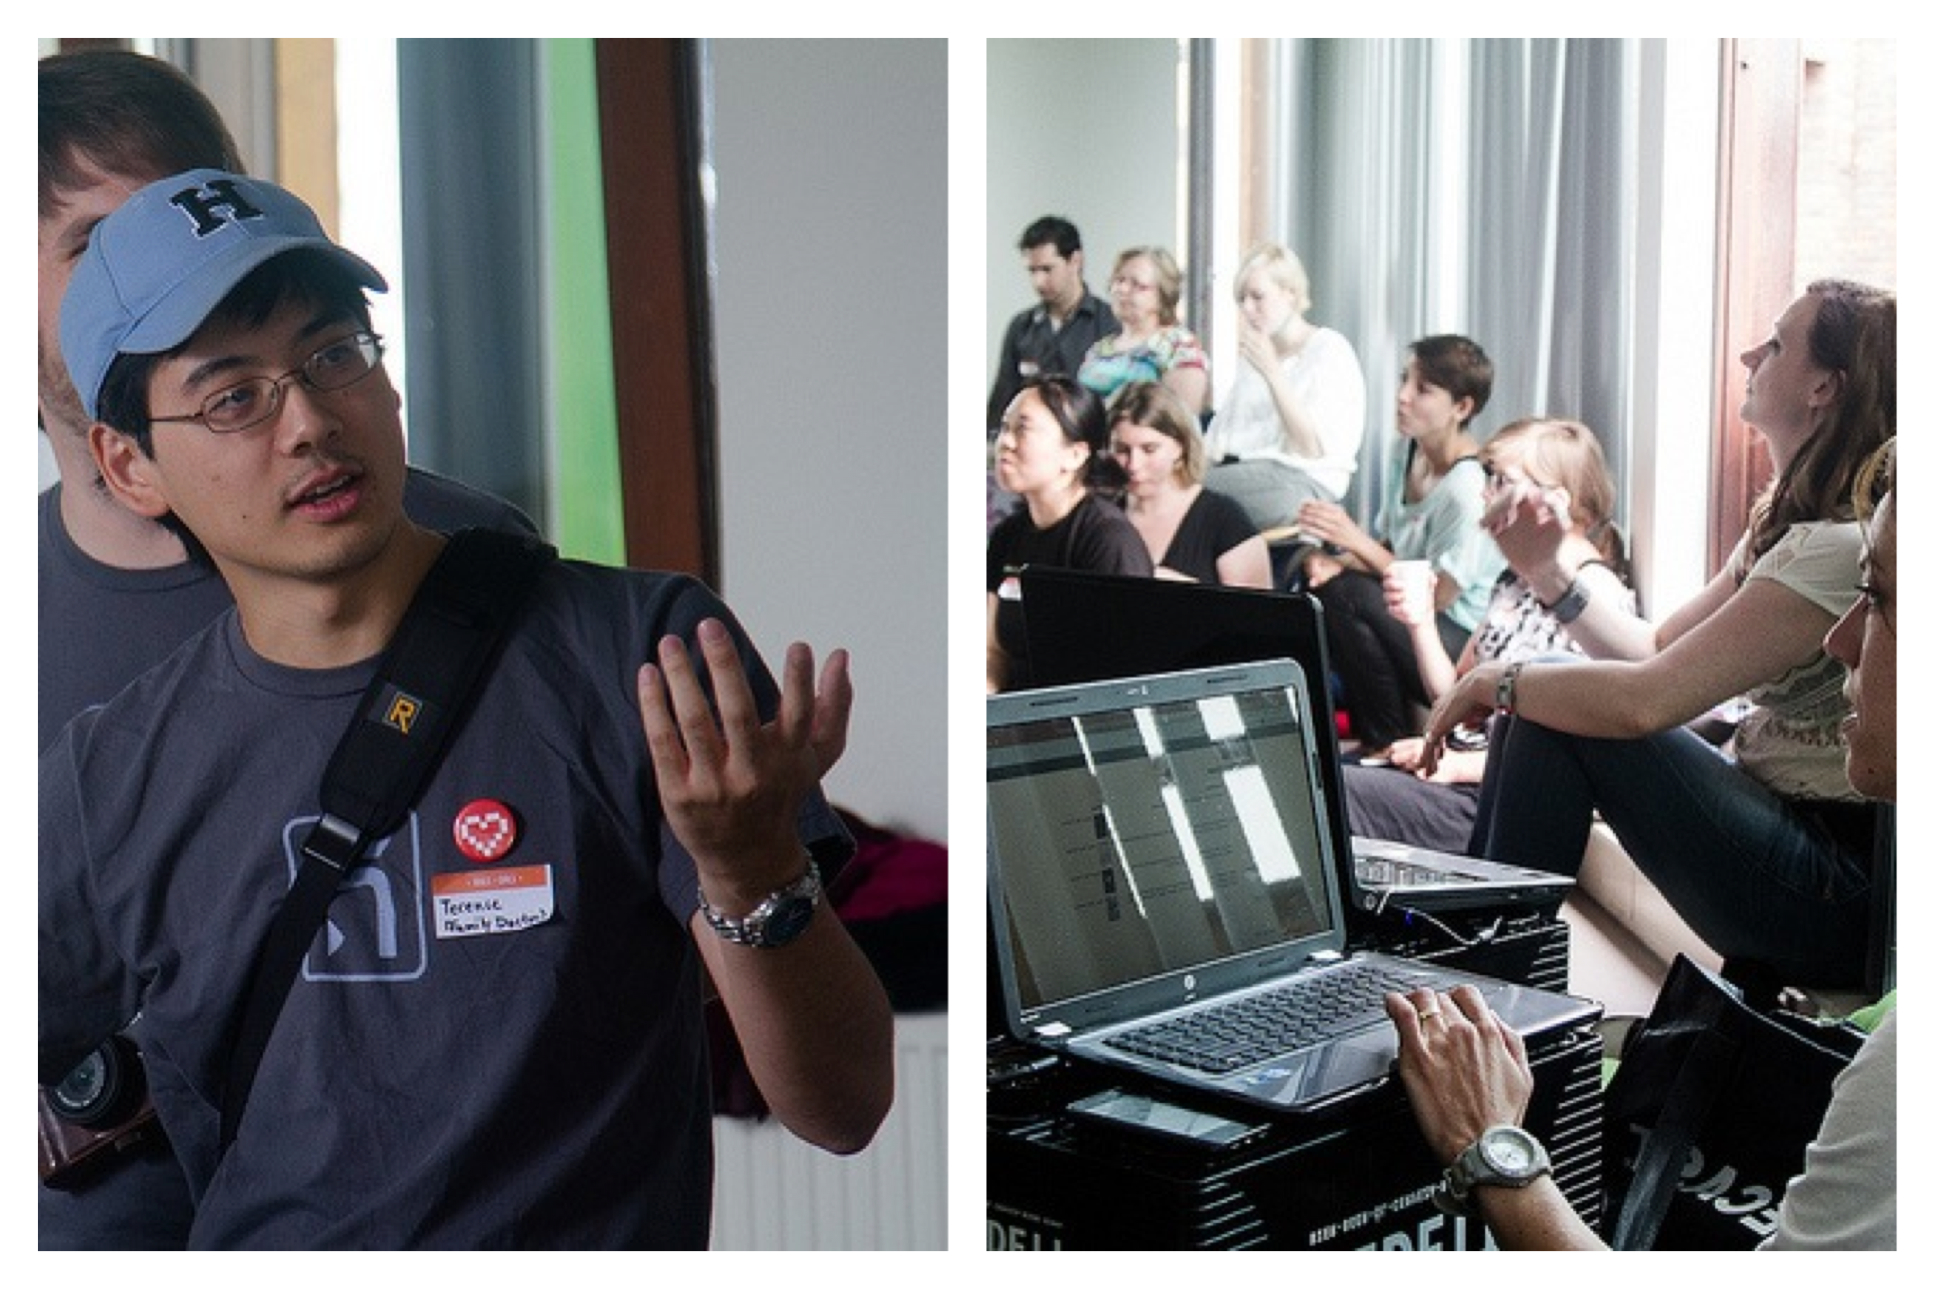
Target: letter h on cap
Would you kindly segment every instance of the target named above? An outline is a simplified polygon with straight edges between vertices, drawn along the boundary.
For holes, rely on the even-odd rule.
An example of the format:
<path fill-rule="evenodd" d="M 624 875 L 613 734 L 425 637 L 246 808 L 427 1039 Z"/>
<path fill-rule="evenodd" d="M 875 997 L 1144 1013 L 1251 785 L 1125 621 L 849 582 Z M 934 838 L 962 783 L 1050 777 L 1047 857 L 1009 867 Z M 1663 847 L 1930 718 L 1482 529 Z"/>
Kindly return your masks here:
<path fill-rule="evenodd" d="M 262 217 L 262 212 L 240 195 L 231 180 L 216 179 L 199 188 L 184 189 L 170 198 L 171 204 L 185 213 L 195 223 L 194 236 L 207 237 L 220 230 L 228 220 L 244 220 Z M 223 209 L 229 213 L 225 218 L 219 214 Z"/>

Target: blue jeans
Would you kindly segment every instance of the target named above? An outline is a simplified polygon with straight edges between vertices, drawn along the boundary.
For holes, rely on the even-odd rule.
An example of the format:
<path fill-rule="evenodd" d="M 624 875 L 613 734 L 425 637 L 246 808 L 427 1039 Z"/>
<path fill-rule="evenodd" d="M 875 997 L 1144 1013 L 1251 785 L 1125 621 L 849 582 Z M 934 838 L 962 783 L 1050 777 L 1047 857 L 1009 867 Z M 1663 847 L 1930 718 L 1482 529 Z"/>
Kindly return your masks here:
<path fill-rule="evenodd" d="M 1791 984 L 1836 985 L 1860 982 L 1864 964 L 1875 809 L 1870 804 L 1796 802 L 1771 792 L 1701 737 L 1678 729 L 1636 740 L 1599 739 L 1565 734 L 1519 718 L 1496 721 L 1472 839 L 1475 854 L 1555 872 L 1577 874 L 1596 807 L 1630 856 L 1692 929 L 1723 958 L 1765 963 Z"/>

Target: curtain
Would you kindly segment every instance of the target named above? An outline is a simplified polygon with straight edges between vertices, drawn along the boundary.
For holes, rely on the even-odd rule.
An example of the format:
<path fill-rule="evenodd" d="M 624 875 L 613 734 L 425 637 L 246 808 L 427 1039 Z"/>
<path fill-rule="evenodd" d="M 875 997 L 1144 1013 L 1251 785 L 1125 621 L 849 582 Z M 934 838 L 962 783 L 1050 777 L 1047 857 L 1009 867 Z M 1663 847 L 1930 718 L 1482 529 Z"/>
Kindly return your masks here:
<path fill-rule="evenodd" d="M 1273 128 L 1269 226 L 1303 258 L 1312 279 L 1313 320 L 1350 336 L 1364 366 L 1371 411 L 1364 453 L 1350 501 L 1361 520 L 1372 520 L 1397 441 L 1391 413 L 1408 344 L 1427 333 L 1460 332 L 1480 342 L 1495 363 L 1492 400 L 1473 424 L 1481 440 L 1512 419 L 1534 414 L 1577 417 L 1598 432 L 1624 499 L 1630 386 L 1636 42 L 1622 40 L 1284 40 L 1272 51 L 1270 105 Z"/>
<path fill-rule="evenodd" d="M 545 500 L 543 362 L 543 248 L 539 202 L 538 61 L 535 43 L 527 40 L 427 39 L 398 41 L 405 288 L 407 296 L 412 456 L 418 463 L 509 500 L 543 523 Z"/>

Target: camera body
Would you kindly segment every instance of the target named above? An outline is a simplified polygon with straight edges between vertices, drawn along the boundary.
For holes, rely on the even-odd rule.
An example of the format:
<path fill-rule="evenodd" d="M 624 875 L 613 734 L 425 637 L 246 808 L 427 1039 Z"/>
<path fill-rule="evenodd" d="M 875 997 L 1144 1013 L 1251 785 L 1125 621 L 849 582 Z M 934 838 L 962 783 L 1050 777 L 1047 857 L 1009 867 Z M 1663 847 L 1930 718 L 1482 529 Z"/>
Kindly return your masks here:
<path fill-rule="evenodd" d="M 39 1092 L 39 1170 L 43 1184 L 65 1189 L 77 1185 L 114 1160 L 122 1152 L 147 1140 L 159 1130 L 140 1053 L 131 1038 L 117 1034 L 88 1056 L 55 1086 L 42 1086 Z"/>

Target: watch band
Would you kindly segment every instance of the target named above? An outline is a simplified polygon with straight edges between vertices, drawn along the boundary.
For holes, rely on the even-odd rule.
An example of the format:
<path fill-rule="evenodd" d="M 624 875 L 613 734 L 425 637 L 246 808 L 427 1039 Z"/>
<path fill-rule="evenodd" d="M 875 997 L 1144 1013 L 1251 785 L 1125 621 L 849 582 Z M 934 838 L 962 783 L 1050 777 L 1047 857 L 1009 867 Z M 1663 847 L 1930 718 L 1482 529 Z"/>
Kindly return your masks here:
<path fill-rule="evenodd" d="M 1518 660 L 1508 665 L 1498 680 L 1495 691 L 1494 706 L 1496 710 L 1507 715 L 1513 715 L 1516 710 L 1516 688 L 1519 675 L 1524 666 L 1524 660 Z"/>
<path fill-rule="evenodd" d="M 771 893 L 743 917 L 735 918 L 724 914 L 711 905 L 701 887 L 698 893 L 700 909 L 707 922 L 721 938 L 731 943 L 759 948 L 775 948 L 791 942 L 801 933 L 822 899 L 823 887 L 817 864 L 809 855 L 802 876 Z"/>
<path fill-rule="evenodd" d="M 1545 606 L 1560 625 L 1570 624 L 1579 617 L 1590 601 L 1590 592 L 1582 580 L 1575 576 L 1563 594 L 1552 604 Z"/>

